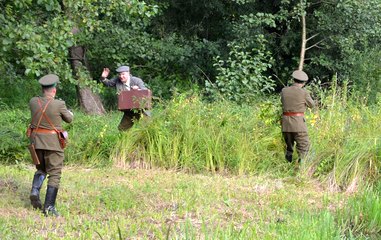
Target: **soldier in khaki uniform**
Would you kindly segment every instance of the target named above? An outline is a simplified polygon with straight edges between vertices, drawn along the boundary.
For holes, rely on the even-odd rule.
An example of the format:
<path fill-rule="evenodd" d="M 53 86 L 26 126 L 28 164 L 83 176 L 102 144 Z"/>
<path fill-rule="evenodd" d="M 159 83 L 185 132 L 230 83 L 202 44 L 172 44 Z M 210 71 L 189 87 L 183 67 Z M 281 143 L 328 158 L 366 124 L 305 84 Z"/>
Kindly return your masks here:
<path fill-rule="evenodd" d="M 107 78 L 109 74 L 110 70 L 108 68 L 104 68 L 100 79 L 102 83 L 106 86 L 111 87 L 115 87 L 118 93 L 122 91 L 128 91 L 132 89 L 139 89 L 143 90 L 147 89 L 143 81 L 139 78 L 131 75 L 129 66 L 121 66 L 115 70 L 118 72 L 118 77 L 110 79 Z M 142 113 L 141 111 L 130 109 L 132 110 L 123 110 L 124 114 L 118 127 L 119 130 L 122 131 L 127 130 L 132 127 L 135 120 L 139 120 Z M 144 115 L 149 115 L 149 113 L 143 110 Z"/>
<path fill-rule="evenodd" d="M 296 149 L 298 153 L 299 161 L 298 159 L 299 164 L 303 158 L 304 159 L 309 150 L 310 144 L 307 131 L 307 127 L 304 115 L 307 107 L 312 108 L 315 106 L 314 102 L 309 93 L 303 87 L 308 80 L 307 74 L 301 70 L 293 71 L 294 84 L 288 87 L 283 88 L 281 94 L 281 99 L 283 112 L 282 119 L 282 131 L 286 146 L 286 152 L 285 157 L 288 162 L 292 162 L 292 158 L 294 145 L 296 142 Z"/>
<path fill-rule="evenodd" d="M 44 180 L 48 175 L 48 182 L 44 206 L 43 210 L 46 216 L 50 215 L 59 216 L 55 208 L 55 204 L 60 181 L 64 158 L 64 151 L 61 147 L 56 130 L 62 130 L 62 120 L 69 123 L 73 121 L 73 113 L 67 109 L 65 102 L 61 100 L 55 99 L 56 91 L 56 85 L 59 81 L 58 75 L 50 74 L 38 79 L 42 87 L 43 96 L 33 97 L 29 103 L 32 118 L 30 127 L 31 127 L 30 141 L 34 143 L 36 151 L 40 164 L 36 165 L 37 170 L 34 175 L 30 197 L 31 203 L 33 207 L 42 209 L 42 205 L 40 199 L 40 190 Z"/>

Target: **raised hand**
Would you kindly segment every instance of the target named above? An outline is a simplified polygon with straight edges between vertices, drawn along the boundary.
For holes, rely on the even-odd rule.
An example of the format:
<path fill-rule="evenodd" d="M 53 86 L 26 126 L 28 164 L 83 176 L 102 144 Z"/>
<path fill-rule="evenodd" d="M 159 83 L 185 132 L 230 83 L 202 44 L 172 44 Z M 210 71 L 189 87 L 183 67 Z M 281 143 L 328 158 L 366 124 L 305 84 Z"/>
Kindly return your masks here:
<path fill-rule="evenodd" d="M 104 78 L 107 78 L 110 72 L 109 68 L 104 68 L 101 76 Z"/>

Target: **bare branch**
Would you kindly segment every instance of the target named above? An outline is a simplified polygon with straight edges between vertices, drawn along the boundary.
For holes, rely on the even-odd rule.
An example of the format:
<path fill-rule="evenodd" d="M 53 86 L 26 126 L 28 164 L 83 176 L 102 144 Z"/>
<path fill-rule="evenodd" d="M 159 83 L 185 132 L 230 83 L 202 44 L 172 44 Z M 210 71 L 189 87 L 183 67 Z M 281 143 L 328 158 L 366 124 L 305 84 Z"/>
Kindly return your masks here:
<path fill-rule="evenodd" d="M 321 40 L 316 43 L 312 45 L 307 48 L 306 47 L 306 51 L 307 51 L 312 48 L 315 47 L 320 48 L 322 48 L 318 46 L 320 43 L 324 41 L 324 39 Z"/>
<path fill-rule="evenodd" d="M 307 42 L 312 39 L 319 35 L 319 33 L 315 34 L 314 35 L 310 37 L 306 40 Z"/>

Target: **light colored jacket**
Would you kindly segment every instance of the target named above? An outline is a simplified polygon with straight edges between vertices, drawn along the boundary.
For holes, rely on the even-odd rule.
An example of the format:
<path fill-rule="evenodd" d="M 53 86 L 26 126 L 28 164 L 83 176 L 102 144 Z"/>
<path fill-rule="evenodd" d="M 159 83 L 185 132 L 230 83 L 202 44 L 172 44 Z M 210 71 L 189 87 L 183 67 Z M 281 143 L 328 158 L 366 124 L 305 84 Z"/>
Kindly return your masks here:
<path fill-rule="evenodd" d="M 122 91 L 129 90 L 134 86 L 138 86 L 139 89 L 147 89 L 145 86 L 144 82 L 139 78 L 131 75 L 130 80 L 129 86 L 128 86 L 120 81 L 119 77 L 117 77 L 110 79 L 105 78 L 101 78 L 102 83 L 106 86 L 111 87 L 115 87 L 118 93 Z"/>

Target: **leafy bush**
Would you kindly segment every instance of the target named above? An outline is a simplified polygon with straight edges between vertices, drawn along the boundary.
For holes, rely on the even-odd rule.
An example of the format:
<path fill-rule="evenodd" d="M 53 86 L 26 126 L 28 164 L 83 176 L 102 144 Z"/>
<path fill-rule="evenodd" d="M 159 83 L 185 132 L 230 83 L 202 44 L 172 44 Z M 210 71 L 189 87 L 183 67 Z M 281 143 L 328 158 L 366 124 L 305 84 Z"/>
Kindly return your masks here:
<path fill-rule="evenodd" d="M 252 49 L 248 51 L 243 47 L 238 45 L 230 45 L 231 51 L 227 60 L 223 60 L 219 57 L 216 57 L 216 65 L 218 74 L 215 83 L 206 82 L 206 89 L 211 93 L 215 95 L 219 95 L 227 100 L 234 101 L 240 103 L 250 103 L 255 102 L 259 96 L 274 90 L 275 83 L 270 77 L 266 77 L 264 73 L 271 67 L 272 58 L 269 52 L 265 50 L 264 37 L 259 35 L 257 38 L 259 44 L 258 48 Z"/>
<path fill-rule="evenodd" d="M 1 110 L 0 125 L 2 126 L 0 130 L 0 139 L 1 137 L 0 146 L 0 162 L 11 164 L 25 161 L 25 159 L 30 160 L 26 150 L 28 142 L 26 135 L 27 120 L 29 116 L 25 111 L 19 110 Z"/>
<path fill-rule="evenodd" d="M 32 97 L 37 93 L 41 91 L 41 88 L 37 81 L 38 80 L 32 80 L 28 81 L 16 75 L 14 71 L 15 69 L 11 66 L 3 64 L 5 65 L 0 66 L 0 109 L 5 109 L 11 107 L 22 108 L 29 100 Z"/>

